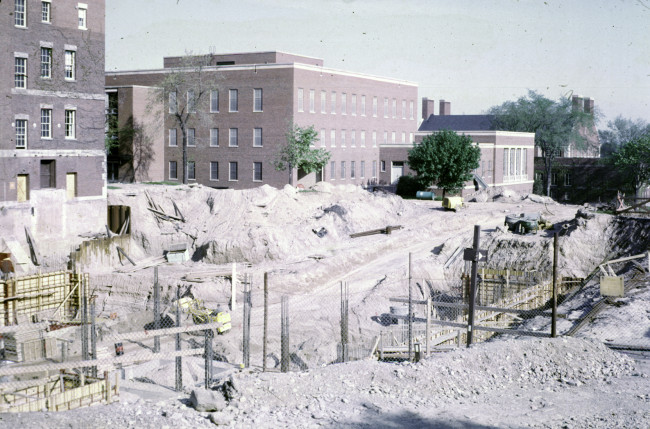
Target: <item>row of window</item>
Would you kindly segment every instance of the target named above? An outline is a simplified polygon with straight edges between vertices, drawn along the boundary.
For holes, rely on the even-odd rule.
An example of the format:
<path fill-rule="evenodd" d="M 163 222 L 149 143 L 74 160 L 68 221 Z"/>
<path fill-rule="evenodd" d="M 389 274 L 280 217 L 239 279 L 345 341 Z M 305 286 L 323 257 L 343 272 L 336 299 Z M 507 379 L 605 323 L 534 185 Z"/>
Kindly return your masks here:
<path fill-rule="evenodd" d="M 356 161 L 350 161 L 349 166 L 349 179 L 357 179 L 357 165 Z M 339 172 L 340 176 L 340 179 L 346 179 L 348 172 L 346 165 L 346 161 L 340 161 L 340 168 Z M 337 176 L 336 165 L 336 161 L 330 161 L 330 172 L 329 176 L 330 180 L 335 180 Z M 366 162 L 363 160 L 359 162 L 359 171 L 358 169 L 359 178 L 366 178 Z M 371 178 L 377 178 L 377 161 L 373 159 L 371 169 Z M 382 166 L 385 166 L 385 161 L 382 161 Z"/>
<path fill-rule="evenodd" d="M 239 112 L 239 90 L 235 89 L 229 89 L 228 94 L 228 112 Z M 263 112 L 263 90 L 260 88 L 253 88 L 253 112 Z M 219 104 L 219 90 L 210 90 L 210 113 L 219 113 L 220 109 Z M 186 94 L 186 106 L 189 112 L 195 112 L 197 103 L 195 90 L 188 90 Z M 176 91 L 171 91 L 168 100 L 170 114 L 175 114 L 179 112 L 179 107 L 177 95 Z"/>
<path fill-rule="evenodd" d="M 572 186 L 572 177 L 570 172 L 566 172 L 563 176 L 564 177 L 563 184 L 565 186 Z M 556 172 L 551 173 L 551 174 L 551 186 L 558 186 L 560 174 Z M 540 172 L 536 172 L 536 180 L 543 183 L 545 177 L 544 173 Z"/>
<path fill-rule="evenodd" d="M 15 143 L 16 149 L 27 149 L 28 135 L 28 119 L 15 119 Z M 52 120 L 53 110 L 50 108 L 42 108 L 40 115 L 40 135 L 41 139 L 53 139 Z M 76 110 L 70 109 L 66 109 L 64 115 L 65 120 L 64 133 L 65 139 L 76 139 Z"/>
<path fill-rule="evenodd" d="M 239 132 L 238 128 L 230 128 L 228 131 L 228 147 L 239 147 Z M 263 147 L 263 141 L 262 128 L 253 128 L 253 147 Z M 209 147 L 219 147 L 219 128 L 210 128 Z M 168 129 L 169 143 L 170 148 L 178 146 L 179 134 L 176 128 Z M 195 147 L 197 143 L 196 133 L 194 128 L 189 128 L 186 130 L 187 136 L 187 147 Z"/>
<path fill-rule="evenodd" d="M 337 91 L 331 91 L 329 99 L 329 105 L 327 98 L 328 92 L 324 90 L 320 90 L 320 113 L 324 114 L 328 113 L 328 104 L 329 106 L 329 113 L 334 114 L 338 112 L 343 115 L 347 115 L 356 116 L 358 109 L 360 116 L 366 116 L 366 95 L 357 96 L 357 94 L 350 94 L 349 112 L 348 109 L 348 93 L 340 93 L 340 102 L 337 110 Z M 383 118 L 398 118 L 398 101 L 395 97 L 391 100 L 387 97 L 383 97 Z M 407 109 L 407 100 L 403 99 L 401 102 L 401 118 L 412 120 L 414 119 L 414 101 L 408 101 L 408 112 Z M 305 112 L 304 99 L 304 88 L 298 88 L 297 93 L 298 112 Z M 317 92 L 313 89 L 309 89 L 309 103 L 308 108 L 310 113 L 316 113 L 315 98 Z M 372 102 L 372 117 L 378 117 L 378 97 L 373 95 Z M 359 105 L 357 102 L 359 98 Z"/>
<path fill-rule="evenodd" d="M 20 89 L 27 89 L 28 65 L 28 54 L 14 53 L 14 87 Z M 52 47 L 46 46 L 42 46 L 40 50 L 40 77 L 44 79 L 51 79 L 53 66 L 53 52 Z M 76 80 L 76 50 L 64 50 L 64 76 L 65 80 L 72 81 Z"/>
<path fill-rule="evenodd" d="M 235 181 L 239 180 L 239 175 L 238 162 L 228 162 L 228 181 Z M 253 181 L 260 182 L 263 180 L 262 169 L 262 162 L 253 162 Z M 210 161 L 209 166 L 210 170 L 210 181 L 219 181 L 219 162 Z M 177 161 L 169 161 L 169 180 L 178 180 L 178 166 Z M 187 164 L 187 176 L 188 180 L 196 180 L 196 165 L 194 161 L 189 161 Z"/>
<path fill-rule="evenodd" d="M 17 27 L 26 28 L 28 24 L 27 19 L 27 0 L 14 0 L 14 25 Z M 40 10 L 41 22 L 51 24 L 53 19 L 51 0 L 44 0 L 40 2 Z M 78 3 L 76 8 L 78 13 L 78 29 L 87 30 L 87 15 L 88 5 L 84 3 Z"/>
<path fill-rule="evenodd" d="M 340 138 L 339 143 L 340 147 L 346 147 L 349 138 L 350 147 L 356 147 L 357 143 L 357 130 L 352 130 L 348 131 L 343 129 L 338 133 Z M 383 131 L 383 144 L 393 143 L 394 144 L 398 143 L 397 138 L 397 134 L 394 130 L 390 134 L 390 142 L 389 139 L 389 131 Z M 329 139 L 329 147 L 336 147 L 337 143 L 337 132 L 335 129 L 331 129 Z M 413 142 L 414 137 L 413 133 L 408 133 L 408 143 L 406 132 L 401 132 L 401 138 L 400 143 L 404 144 Z M 366 130 L 360 130 L 358 134 L 359 138 L 358 141 L 361 147 L 366 147 Z M 321 129 L 319 135 L 320 146 L 327 146 L 325 129 Z M 377 131 L 372 131 L 371 138 L 373 148 L 377 146 Z"/>
<path fill-rule="evenodd" d="M 505 148 L 503 154 L 503 181 L 517 181 L 526 179 L 527 175 L 527 148 Z"/>

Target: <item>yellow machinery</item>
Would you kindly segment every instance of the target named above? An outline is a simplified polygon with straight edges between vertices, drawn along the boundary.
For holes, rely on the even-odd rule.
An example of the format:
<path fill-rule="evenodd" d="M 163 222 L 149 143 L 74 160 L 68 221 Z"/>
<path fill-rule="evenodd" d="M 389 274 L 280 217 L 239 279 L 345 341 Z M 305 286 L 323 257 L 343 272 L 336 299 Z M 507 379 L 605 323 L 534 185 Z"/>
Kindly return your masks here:
<path fill-rule="evenodd" d="M 231 316 L 229 312 L 219 312 L 206 308 L 201 300 L 188 297 L 179 299 L 180 308 L 192 315 L 192 318 L 195 324 L 215 323 L 220 323 L 223 325 L 216 329 L 219 334 L 223 334 L 231 329 Z"/>
<path fill-rule="evenodd" d="M 456 196 L 452 197 L 447 197 L 443 198 L 442 203 L 443 208 L 447 210 L 452 210 L 456 211 L 458 207 L 459 208 L 463 206 L 463 198 L 459 196 Z"/>

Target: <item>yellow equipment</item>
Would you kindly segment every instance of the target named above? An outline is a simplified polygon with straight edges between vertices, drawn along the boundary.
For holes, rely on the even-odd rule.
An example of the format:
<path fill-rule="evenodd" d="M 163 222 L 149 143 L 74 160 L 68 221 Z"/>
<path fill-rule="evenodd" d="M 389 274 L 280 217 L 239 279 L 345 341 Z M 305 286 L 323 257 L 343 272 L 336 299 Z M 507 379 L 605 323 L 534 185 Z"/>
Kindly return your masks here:
<path fill-rule="evenodd" d="M 231 316 L 229 312 L 218 312 L 207 308 L 203 305 L 202 300 L 185 297 L 179 300 L 178 305 L 185 311 L 192 315 L 192 318 L 195 324 L 215 323 L 220 323 L 223 325 L 216 329 L 219 334 L 223 334 L 231 329 Z"/>
<path fill-rule="evenodd" d="M 456 197 L 447 197 L 443 198 L 442 203 L 443 208 L 447 210 L 452 210 L 456 211 L 457 209 L 458 208 L 463 206 L 463 198 L 458 196 L 454 196 Z"/>

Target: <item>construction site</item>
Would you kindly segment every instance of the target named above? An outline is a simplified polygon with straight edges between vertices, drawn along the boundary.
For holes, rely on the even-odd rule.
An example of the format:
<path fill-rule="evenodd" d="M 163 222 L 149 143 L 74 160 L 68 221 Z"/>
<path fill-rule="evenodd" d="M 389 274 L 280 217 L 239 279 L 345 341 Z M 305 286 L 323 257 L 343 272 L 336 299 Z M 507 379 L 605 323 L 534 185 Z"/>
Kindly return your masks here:
<path fill-rule="evenodd" d="M 198 185 L 118 185 L 109 188 L 106 229 L 54 244 L 26 230 L 25 242 L 0 240 L 2 364 L 0 371 L 0 425 L 8 427 L 206 427 L 216 425 L 249 427 L 647 427 L 650 423 L 650 364 L 650 219 L 643 206 L 617 215 L 609 204 L 576 206 L 496 188 L 471 197 L 455 210 L 445 210 L 440 201 L 403 199 L 393 194 L 319 182 L 309 189 L 261 187 L 248 190 L 216 190 Z M 217 392 L 220 405 L 209 408 L 197 406 L 199 391 Z"/>

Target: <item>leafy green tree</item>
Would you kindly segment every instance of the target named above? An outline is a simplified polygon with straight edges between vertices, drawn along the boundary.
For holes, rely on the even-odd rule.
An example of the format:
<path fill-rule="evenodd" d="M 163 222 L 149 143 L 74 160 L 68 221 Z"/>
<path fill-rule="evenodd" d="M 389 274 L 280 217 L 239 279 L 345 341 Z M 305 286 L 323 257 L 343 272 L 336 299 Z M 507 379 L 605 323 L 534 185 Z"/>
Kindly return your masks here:
<path fill-rule="evenodd" d="M 645 134 L 623 145 L 618 151 L 613 154 L 612 159 L 613 164 L 623 173 L 625 177 L 634 187 L 636 195 L 639 195 L 639 190 L 645 185 L 650 185 L 650 134 Z"/>
<path fill-rule="evenodd" d="M 318 141 L 318 135 L 313 126 L 303 127 L 293 124 L 286 134 L 286 144 L 277 152 L 274 164 L 276 170 L 281 171 L 289 170 L 289 181 L 292 185 L 293 170 L 294 168 L 306 175 L 313 172 L 318 172 L 324 167 L 331 157 L 331 153 L 324 148 L 314 149 L 310 148 Z"/>
<path fill-rule="evenodd" d="M 454 192 L 460 190 L 466 182 L 472 179 L 472 170 L 479 168 L 480 150 L 470 137 L 463 135 L 459 135 L 453 131 L 443 130 L 434 134 L 426 136 L 420 144 L 413 147 L 408 153 L 408 163 L 411 169 L 417 173 L 417 177 L 421 184 L 427 187 L 434 184 L 443 190 L 443 199 L 447 191 Z"/>
<path fill-rule="evenodd" d="M 650 134 L 650 124 L 641 119 L 634 120 L 625 118 L 619 115 L 612 121 L 608 121 L 607 125 L 607 129 L 598 131 L 599 138 L 601 145 L 601 157 L 606 157 L 610 156 L 617 151 L 627 143 L 640 137 L 646 134 Z"/>
<path fill-rule="evenodd" d="M 581 109 L 573 109 L 571 98 L 561 98 L 557 101 L 549 99 L 534 91 L 529 91 L 527 97 L 521 97 L 515 101 L 507 101 L 501 105 L 490 108 L 487 113 L 493 115 L 492 128 L 498 130 L 526 132 L 535 132 L 535 145 L 541 149 L 545 169 L 544 184 L 546 195 L 550 195 L 551 176 L 552 168 L 555 159 L 573 143 L 577 149 L 585 148 L 587 144 L 586 138 L 580 133 L 581 129 L 593 127 L 594 121 L 594 115 L 585 112 Z"/>

